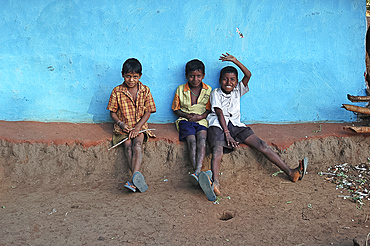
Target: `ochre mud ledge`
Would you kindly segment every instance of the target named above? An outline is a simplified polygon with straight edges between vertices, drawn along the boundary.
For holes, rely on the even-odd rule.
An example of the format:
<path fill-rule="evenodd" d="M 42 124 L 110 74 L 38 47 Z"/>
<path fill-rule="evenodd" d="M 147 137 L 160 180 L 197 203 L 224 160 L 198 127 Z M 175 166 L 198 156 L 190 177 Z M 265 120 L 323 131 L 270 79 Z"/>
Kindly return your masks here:
<path fill-rule="evenodd" d="M 0 121 L 0 177 L 1 187 L 11 185 L 67 184 L 89 183 L 104 179 L 126 179 L 129 175 L 121 147 L 108 151 L 110 145 L 112 124 L 82 124 L 60 123 L 18 122 Z M 370 134 L 360 134 L 349 131 L 343 130 L 343 126 L 352 124 L 316 123 L 307 123 L 303 124 L 286 124 L 282 125 L 260 124 L 250 125 L 255 133 L 269 144 L 291 166 L 296 166 L 300 158 L 307 157 L 310 163 L 317 167 L 346 162 L 355 163 L 364 162 L 370 155 Z M 187 159 L 187 149 L 185 144 L 178 141 L 178 134 L 173 124 L 150 124 L 150 128 L 155 128 L 156 139 L 151 139 L 145 145 L 142 173 L 150 180 L 160 179 L 167 175 L 175 173 L 186 175 L 191 169 Z M 275 171 L 276 168 L 261 155 L 250 148 L 243 145 L 232 153 L 224 155 L 222 162 L 222 179 L 228 179 L 234 172 L 261 167 Z M 208 169 L 210 165 L 210 156 L 208 150 L 208 154 L 204 164 L 204 169 Z"/>

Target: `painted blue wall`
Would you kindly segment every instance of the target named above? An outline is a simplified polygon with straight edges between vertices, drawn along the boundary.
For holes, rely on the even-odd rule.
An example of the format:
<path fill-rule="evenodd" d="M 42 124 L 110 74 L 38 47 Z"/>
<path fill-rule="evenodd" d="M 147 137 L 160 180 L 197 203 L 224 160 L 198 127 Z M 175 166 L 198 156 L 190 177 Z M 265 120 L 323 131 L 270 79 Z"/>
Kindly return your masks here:
<path fill-rule="evenodd" d="M 242 98 L 242 120 L 247 123 L 258 122 L 269 123 L 325 121 L 341 122 L 355 119 L 354 114 L 340 108 L 342 103 L 348 103 L 345 94 L 364 95 L 365 48 L 364 39 L 366 30 L 365 11 L 365 1 L 361 0 L 279 0 L 274 1 L 260 0 L 153 1 L 141 0 L 110 1 L 102 0 L 64 0 L 10 1 L 1 0 L 0 8 L 0 120 L 15 121 L 23 120 L 77 122 L 103 122 L 110 121 L 109 113 L 106 109 L 111 90 L 123 81 L 120 75 L 121 65 L 128 57 L 136 57 L 142 62 L 143 68 L 142 82 L 150 87 L 157 106 L 157 113 L 151 115 L 150 122 L 157 123 L 173 122 L 175 118 L 170 108 L 176 87 L 185 82 L 184 67 L 187 61 L 194 58 L 202 59 L 206 66 L 206 75 L 204 82 L 214 87 L 218 86 L 219 70 L 227 64 L 219 62 L 218 57 L 225 52 L 233 54 L 251 70 L 250 92 Z"/>

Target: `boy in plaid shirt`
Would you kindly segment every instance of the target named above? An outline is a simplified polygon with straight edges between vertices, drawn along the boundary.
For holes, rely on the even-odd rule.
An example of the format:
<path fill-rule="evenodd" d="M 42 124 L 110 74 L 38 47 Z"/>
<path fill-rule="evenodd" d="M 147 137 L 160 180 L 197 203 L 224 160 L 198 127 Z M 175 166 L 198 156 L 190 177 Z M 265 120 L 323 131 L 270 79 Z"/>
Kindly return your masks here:
<path fill-rule="evenodd" d="M 145 192 L 148 188 L 143 175 L 139 172 L 142 159 L 142 143 L 147 141 L 148 137 L 156 137 L 151 131 L 139 132 L 148 128 L 147 122 L 151 114 L 156 112 L 156 107 L 151 93 L 149 87 L 142 84 L 139 80 L 142 74 L 142 67 L 139 61 L 133 57 L 125 61 L 122 68 L 122 77 L 124 78 L 124 82 L 120 85 L 114 88 L 111 94 L 107 108 L 110 112 L 110 115 L 114 122 L 113 137 L 113 143 L 114 145 L 126 138 L 129 138 L 123 143 L 124 147 L 124 151 L 129 164 L 130 169 L 133 174 L 131 180 L 126 182 L 124 186 L 134 192 L 136 191 Z"/>

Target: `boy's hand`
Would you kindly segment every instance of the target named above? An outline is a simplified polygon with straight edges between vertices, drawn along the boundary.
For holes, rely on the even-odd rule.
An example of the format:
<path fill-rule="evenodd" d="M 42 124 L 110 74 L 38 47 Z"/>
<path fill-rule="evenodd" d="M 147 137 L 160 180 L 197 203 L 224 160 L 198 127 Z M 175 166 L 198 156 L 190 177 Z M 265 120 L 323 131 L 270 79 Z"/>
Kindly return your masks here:
<path fill-rule="evenodd" d="M 134 128 L 132 128 L 130 132 L 129 133 L 128 139 L 129 137 L 129 139 L 136 138 L 140 133 L 138 132 L 140 131 Z"/>
<path fill-rule="evenodd" d="M 234 148 L 237 148 L 239 145 L 239 143 L 234 140 L 231 136 L 229 132 L 226 132 L 225 135 L 226 141 L 229 147 L 230 146 Z"/>
<path fill-rule="evenodd" d="M 191 122 L 196 122 L 202 120 L 202 119 L 201 115 L 196 114 L 194 113 L 190 113 L 192 114 L 188 114 L 188 121 Z"/>
<path fill-rule="evenodd" d="M 237 59 L 233 56 L 228 53 L 225 54 L 227 55 L 223 54 L 222 53 L 222 57 L 221 55 L 219 60 L 223 61 L 221 62 L 228 61 L 235 62 Z"/>
<path fill-rule="evenodd" d="M 127 133 L 131 132 L 129 131 L 133 129 L 129 129 L 126 124 L 125 125 L 122 121 L 121 123 L 120 121 L 119 126 L 123 131 L 123 132 Z"/>

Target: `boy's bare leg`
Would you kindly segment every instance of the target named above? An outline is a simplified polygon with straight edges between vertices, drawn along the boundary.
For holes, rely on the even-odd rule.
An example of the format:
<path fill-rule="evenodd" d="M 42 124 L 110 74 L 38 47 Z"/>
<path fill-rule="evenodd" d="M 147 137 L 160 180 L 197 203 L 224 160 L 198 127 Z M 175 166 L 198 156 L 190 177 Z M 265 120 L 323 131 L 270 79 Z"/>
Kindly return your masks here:
<path fill-rule="evenodd" d="M 188 149 L 189 153 L 190 161 L 194 169 L 194 171 L 197 167 L 196 160 L 196 156 L 197 146 L 196 139 L 195 135 L 190 135 L 186 137 L 187 145 L 188 145 Z"/>
<path fill-rule="evenodd" d="M 211 168 L 213 175 L 213 180 L 215 184 L 215 185 L 219 186 L 220 182 L 219 181 L 219 174 L 223 152 L 223 146 L 221 145 L 215 145 L 212 150 Z"/>
<path fill-rule="evenodd" d="M 196 174 L 199 174 L 201 170 L 205 156 L 206 141 L 207 135 L 207 131 L 203 130 L 202 130 L 197 133 L 197 142 L 196 146 L 197 152 L 197 157 L 195 171 Z"/>
<path fill-rule="evenodd" d="M 282 161 L 282 160 L 267 144 L 267 143 L 262 140 L 257 136 L 254 134 L 250 136 L 244 141 L 244 143 L 253 148 L 259 151 L 269 160 L 277 166 L 288 176 L 290 180 L 294 182 L 297 181 L 300 175 L 299 170 L 298 172 L 299 167 L 295 169 L 292 169 L 288 167 L 286 163 Z"/>
<path fill-rule="evenodd" d="M 144 138 L 144 134 L 142 133 L 132 140 L 132 174 L 140 170 L 142 159 L 142 147 Z"/>
<path fill-rule="evenodd" d="M 127 140 L 123 143 L 124 147 L 124 151 L 128 164 L 128 166 L 131 172 L 133 171 L 132 166 L 132 141 L 133 140 L 129 139 Z"/>

